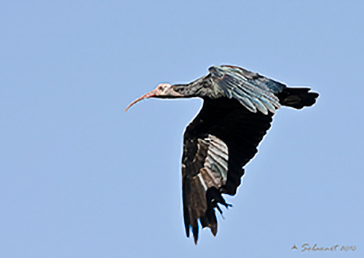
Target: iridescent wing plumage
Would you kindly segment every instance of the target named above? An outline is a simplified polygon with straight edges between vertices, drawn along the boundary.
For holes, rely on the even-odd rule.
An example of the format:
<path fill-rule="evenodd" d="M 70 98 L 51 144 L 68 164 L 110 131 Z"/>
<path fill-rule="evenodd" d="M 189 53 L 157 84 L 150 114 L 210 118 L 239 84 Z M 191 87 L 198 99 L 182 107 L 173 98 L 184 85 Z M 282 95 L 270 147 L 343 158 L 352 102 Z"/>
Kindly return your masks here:
<path fill-rule="evenodd" d="M 268 114 L 268 111 L 272 113 L 280 107 L 279 98 L 275 95 L 281 92 L 286 86 L 283 84 L 255 73 L 251 72 L 239 67 L 229 66 L 214 66 L 209 69 L 210 72 L 214 81 L 224 92 L 227 97 L 231 99 L 234 98 L 238 100 L 245 108 L 254 113 L 258 111 L 264 114 Z"/>

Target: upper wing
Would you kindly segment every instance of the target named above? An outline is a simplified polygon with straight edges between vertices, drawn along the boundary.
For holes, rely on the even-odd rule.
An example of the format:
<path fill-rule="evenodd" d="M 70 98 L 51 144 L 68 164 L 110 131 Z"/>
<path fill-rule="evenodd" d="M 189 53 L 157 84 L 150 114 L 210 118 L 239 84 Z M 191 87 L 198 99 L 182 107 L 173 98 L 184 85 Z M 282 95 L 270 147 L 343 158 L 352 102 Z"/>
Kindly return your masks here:
<path fill-rule="evenodd" d="M 286 86 L 283 84 L 255 73 L 251 72 L 239 67 L 224 65 L 226 66 L 216 66 L 209 68 L 211 74 L 214 82 L 218 84 L 228 98 L 235 98 L 250 111 L 255 113 L 258 109 L 262 114 L 268 114 L 268 112 L 274 113 L 280 106 L 278 97 L 275 95 L 281 92 Z"/>
<path fill-rule="evenodd" d="M 195 242 L 197 242 L 198 236 L 198 219 L 203 227 L 210 227 L 211 231 L 215 235 L 217 231 L 217 222 L 214 210 L 216 208 L 220 210 L 216 203 L 227 205 L 220 193 L 224 193 L 234 195 L 238 186 L 240 185 L 240 179 L 244 172 L 243 167 L 257 152 L 256 148 L 270 126 L 272 118 L 272 113 L 265 115 L 261 113 L 253 113 L 248 110 L 237 101 L 233 99 L 223 98 L 213 100 L 209 99 L 205 99 L 204 104 L 200 112 L 187 128 L 184 137 L 184 145 L 182 163 L 182 171 L 184 218 L 187 236 L 189 236 L 190 226 L 194 235 Z"/>

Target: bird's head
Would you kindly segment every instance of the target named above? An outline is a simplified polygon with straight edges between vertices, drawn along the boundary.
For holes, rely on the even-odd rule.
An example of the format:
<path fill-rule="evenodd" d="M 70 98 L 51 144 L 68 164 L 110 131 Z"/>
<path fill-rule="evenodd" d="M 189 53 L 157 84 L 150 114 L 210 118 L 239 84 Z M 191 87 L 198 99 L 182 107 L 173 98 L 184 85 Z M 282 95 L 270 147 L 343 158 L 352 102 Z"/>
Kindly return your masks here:
<path fill-rule="evenodd" d="M 151 98 L 176 98 L 183 97 L 185 96 L 181 94 L 174 90 L 172 85 L 167 83 L 161 83 L 153 90 L 140 97 L 128 105 L 128 106 L 125 110 L 125 112 L 132 106 L 138 102 L 144 99 Z"/>

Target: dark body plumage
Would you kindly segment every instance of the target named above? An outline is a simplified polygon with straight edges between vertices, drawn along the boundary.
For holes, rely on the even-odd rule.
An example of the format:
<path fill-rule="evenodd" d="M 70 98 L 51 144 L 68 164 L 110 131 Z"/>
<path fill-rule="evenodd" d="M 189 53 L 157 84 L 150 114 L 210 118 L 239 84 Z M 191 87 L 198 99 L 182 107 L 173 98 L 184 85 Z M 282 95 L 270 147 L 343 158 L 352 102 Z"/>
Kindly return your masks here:
<path fill-rule="evenodd" d="M 216 66 L 209 69 L 209 74 L 188 84 L 178 84 L 172 85 L 160 84 L 157 89 L 143 96 L 130 105 L 144 98 L 155 97 L 163 98 L 200 97 L 204 100 L 203 107 L 195 118 L 188 126 L 184 132 L 182 166 L 183 210 L 186 233 L 189 237 L 191 227 L 196 244 L 198 237 L 198 220 L 203 227 L 209 227 L 214 236 L 217 232 L 217 222 L 215 212 L 215 208 L 221 211 L 217 203 L 228 206 L 221 194 L 234 195 L 241 182 L 241 178 L 244 174 L 243 166 L 254 157 L 257 151 L 257 147 L 271 125 L 272 118 L 276 109 L 283 105 L 299 109 L 306 106 L 312 106 L 319 94 L 310 92 L 308 88 L 289 88 L 284 84 L 235 66 Z"/>
<path fill-rule="evenodd" d="M 254 156 L 257 151 L 256 147 L 262 139 L 268 129 L 272 120 L 272 114 L 265 115 L 261 113 L 252 113 L 242 106 L 237 100 L 225 98 L 221 98 L 213 100 L 206 98 L 203 106 L 199 114 L 187 128 L 184 135 L 184 149 L 182 161 L 183 165 L 182 171 L 183 183 L 183 196 L 184 218 L 187 236 L 189 236 L 189 228 L 191 225 L 196 243 L 198 236 L 198 229 L 197 220 L 199 218 L 203 227 L 210 227 L 213 234 L 216 235 L 217 229 L 217 223 L 215 214 L 213 210 L 219 202 L 226 206 L 225 202 L 221 195 L 223 193 L 234 195 L 244 173 L 243 166 Z M 214 145 L 207 146 L 203 150 L 201 140 L 218 142 Z M 211 162 L 206 162 L 207 157 L 211 157 Z M 210 153 L 206 150 L 209 146 L 211 150 Z"/>

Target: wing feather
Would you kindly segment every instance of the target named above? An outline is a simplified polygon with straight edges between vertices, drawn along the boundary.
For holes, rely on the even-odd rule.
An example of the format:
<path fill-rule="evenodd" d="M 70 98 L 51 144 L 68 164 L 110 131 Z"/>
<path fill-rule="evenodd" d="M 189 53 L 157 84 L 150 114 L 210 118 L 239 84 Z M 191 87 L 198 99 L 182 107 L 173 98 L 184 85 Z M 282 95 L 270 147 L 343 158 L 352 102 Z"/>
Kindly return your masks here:
<path fill-rule="evenodd" d="M 230 66 L 214 66 L 209 69 L 213 80 L 224 92 L 227 97 L 236 99 L 251 112 L 255 113 L 258 111 L 266 115 L 270 112 L 274 113 L 276 109 L 280 108 L 279 98 L 275 94 L 280 93 L 286 86 L 283 84 L 267 78 L 255 73 L 250 72 L 242 68 Z"/>
<path fill-rule="evenodd" d="M 243 166 L 254 156 L 257 151 L 257 146 L 270 126 L 272 114 L 268 109 L 266 115 L 262 112 L 252 113 L 235 99 L 222 98 L 214 100 L 205 99 L 204 104 L 200 112 L 187 128 L 184 137 L 184 148 L 182 161 L 183 195 L 184 216 L 187 237 L 189 234 L 191 226 L 195 242 L 197 242 L 198 236 L 198 220 L 203 227 L 209 227 L 214 235 L 217 233 L 217 221 L 214 209 L 216 208 L 221 212 L 218 203 L 228 206 L 221 194 L 224 193 L 232 195 L 236 193 L 236 189 L 240 184 L 242 175 L 244 174 Z"/>

